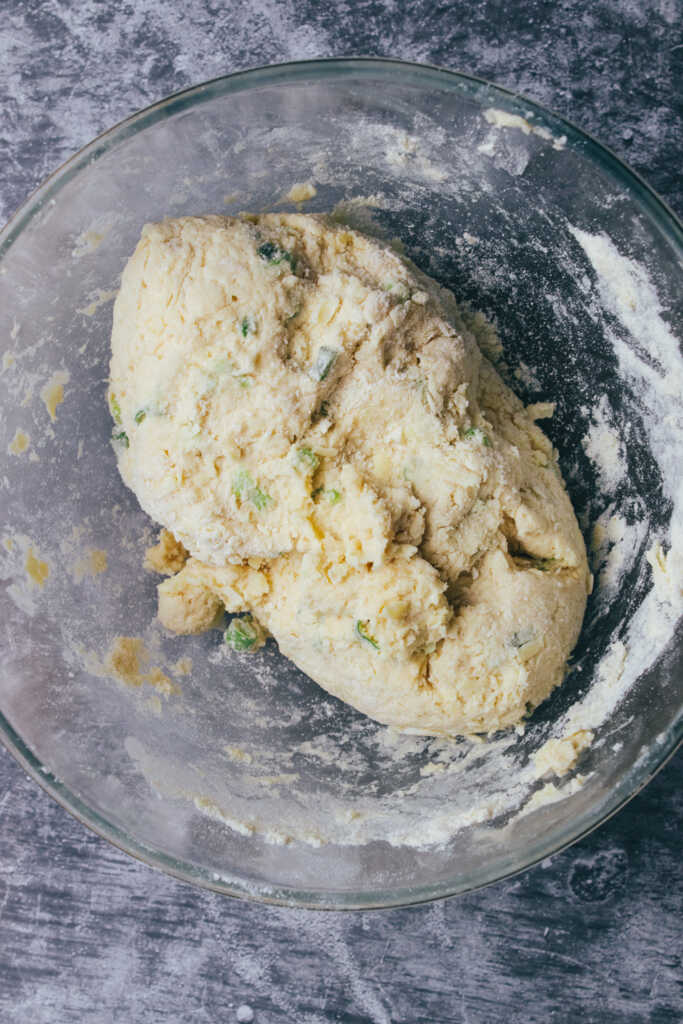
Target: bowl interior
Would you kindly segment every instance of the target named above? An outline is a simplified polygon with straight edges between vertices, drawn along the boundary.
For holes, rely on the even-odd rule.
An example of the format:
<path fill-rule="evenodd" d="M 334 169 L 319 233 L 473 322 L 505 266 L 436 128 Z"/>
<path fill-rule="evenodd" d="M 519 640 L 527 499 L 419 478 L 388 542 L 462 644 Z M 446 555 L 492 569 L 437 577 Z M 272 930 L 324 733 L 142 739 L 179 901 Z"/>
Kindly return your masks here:
<path fill-rule="evenodd" d="M 658 201 L 607 152 L 565 123 L 518 98 L 462 76 L 389 61 L 336 61 L 267 69 L 218 80 L 152 107 L 96 141 L 47 182 L 4 231 L 0 253 L 2 527 L 0 723 L 6 742 L 59 800 L 112 841 L 168 871 L 223 891 L 306 905 L 363 906 L 405 903 L 475 887 L 528 865 L 592 827 L 638 788 L 672 749 L 680 730 L 681 680 L 680 612 L 671 558 L 654 582 L 646 553 L 680 538 L 681 357 L 672 326 L 681 312 L 681 246 L 677 226 Z M 192 638 L 169 638 L 155 622 L 155 579 L 141 568 L 154 528 L 117 476 L 105 399 L 112 303 L 121 271 L 144 222 L 170 215 L 297 208 L 285 196 L 299 182 L 315 183 L 306 211 L 326 211 L 387 239 L 399 237 L 417 264 L 495 322 L 503 344 L 500 371 L 525 401 L 553 400 L 557 413 L 546 422 L 593 556 L 596 581 L 574 665 L 564 685 L 535 713 L 522 734 L 503 733 L 486 744 L 395 735 L 328 696 L 268 644 L 249 658 L 226 651 L 219 631 Z M 540 799 L 531 756 L 549 737 L 585 725 L 596 737 L 574 774 Z M 117 676 L 111 660 L 119 637 L 135 637 L 139 671 Z"/>

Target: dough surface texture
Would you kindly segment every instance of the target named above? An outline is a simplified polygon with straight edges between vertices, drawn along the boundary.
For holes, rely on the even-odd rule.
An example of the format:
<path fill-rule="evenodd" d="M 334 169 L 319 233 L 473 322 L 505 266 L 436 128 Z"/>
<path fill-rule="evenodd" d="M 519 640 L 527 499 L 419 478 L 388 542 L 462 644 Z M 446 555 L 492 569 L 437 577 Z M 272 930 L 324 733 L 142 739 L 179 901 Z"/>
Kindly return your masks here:
<path fill-rule="evenodd" d="M 160 621 L 175 632 L 196 632 L 213 625 L 220 602 L 230 612 L 248 612 L 276 638 L 281 651 L 328 691 L 380 722 L 419 732 L 441 734 L 487 732 L 516 723 L 560 683 L 581 626 L 590 580 L 583 541 L 550 442 L 479 349 L 465 317 L 449 293 L 384 244 L 319 216 L 269 213 L 261 216 L 183 218 L 146 226 L 125 271 L 114 311 L 109 399 L 120 473 L 146 512 L 166 529 L 161 546 L 171 552 L 168 578 L 159 585 Z"/>

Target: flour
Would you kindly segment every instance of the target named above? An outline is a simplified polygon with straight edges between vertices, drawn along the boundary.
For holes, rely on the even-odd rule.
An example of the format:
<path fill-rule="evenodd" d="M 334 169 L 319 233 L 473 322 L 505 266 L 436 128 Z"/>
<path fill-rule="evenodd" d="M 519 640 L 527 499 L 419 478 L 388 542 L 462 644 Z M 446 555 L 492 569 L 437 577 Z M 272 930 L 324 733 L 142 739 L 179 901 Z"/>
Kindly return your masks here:
<path fill-rule="evenodd" d="M 679 605 L 683 597 L 683 568 L 681 561 L 683 554 L 680 549 L 671 548 L 666 554 L 658 541 L 646 553 L 646 558 L 652 569 L 655 592 L 661 601 L 672 606 Z"/>
<path fill-rule="evenodd" d="M 646 671 L 672 636 L 683 609 L 681 558 L 683 513 L 682 467 L 680 457 L 683 428 L 683 411 L 679 402 L 671 402 L 672 391 L 683 392 L 683 363 L 677 342 L 663 318 L 660 300 L 646 269 L 623 256 L 606 235 L 592 235 L 570 226 L 570 231 L 586 253 L 596 275 L 596 287 L 602 303 L 634 340 L 631 346 L 611 328 L 606 331 L 625 379 L 638 382 L 638 394 L 652 451 L 660 467 L 664 489 L 673 502 L 668 555 L 664 557 L 661 543 L 653 546 L 648 553 L 655 585 L 632 617 L 625 636 L 615 637 L 587 694 L 573 706 L 556 727 L 557 735 L 565 735 L 581 729 L 592 730 L 603 724 L 639 676 Z M 597 583 L 608 593 L 614 593 L 626 570 L 630 568 L 648 529 L 646 520 L 629 525 L 611 506 L 595 526 L 593 543 L 602 567 Z M 600 479 L 608 493 L 613 493 L 626 472 L 622 444 L 609 428 L 610 413 L 606 402 L 600 401 L 584 448 L 597 464 Z"/>
<path fill-rule="evenodd" d="M 597 471 L 602 491 L 610 495 L 614 493 L 627 473 L 627 465 L 623 443 L 614 425 L 614 415 L 607 398 L 603 394 L 598 403 L 590 412 L 592 422 L 586 435 L 582 440 L 583 449 L 594 464 Z M 589 410 L 581 410 L 586 414 Z"/>
<path fill-rule="evenodd" d="M 623 641 L 614 639 L 599 667 L 597 677 L 586 696 L 572 707 L 555 731 L 563 735 L 584 731 L 591 731 L 601 725 L 623 697 L 633 680 L 633 673 L 627 670 L 627 657 L 632 653 Z"/>
<path fill-rule="evenodd" d="M 565 799 L 575 794 L 583 787 L 585 780 L 583 776 L 578 775 L 559 788 L 554 782 L 548 782 L 535 792 L 520 813 L 520 818 L 533 811 Z"/>
<path fill-rule="evenodd" d="M 375 126 L 375 131 L 379 136 L 379 141 L 384 147 L 384 153 L 386 161 L 395 168 L 409 168 L 427 180 L 437 183 L 445 181 L 448 175 L 446 169 L 433 162 L 426 154 L 423 140 L 413 135 L 403 132 L 397 131 L 393 126 Z"/>
<path fill-rule="evenodd" d="M 594 236 L 570 226 L 570 230 L 589 258 L 597 275 L 596 282 L 598 293 L 605 308 L 616 317 L 635 342 L 629 346 L 622 336 L 611 330 L 607 333 L 625 379 L 638 385 L 638 393 L 653 453 L 661 469 L 664 491 L 674 504 L 671 526 L 669 570 L 675 591 L 683 577 L 681 554 L 683 547 L 683 467 L 680 456 L 683 427 L 683 407 L 679 399 L 683 391 L 683 362 L 678 341 L 667 324 L 658 294 L 646 269 L 621 254 L 605 234 Z"/>
<path fill-rule="evenodd" d="M 638 519 L 630 523 L 620 514 L 615 511 L 616 507 L 612 502 L 596 521 L 592 531 L 590 548 L 592 569 L 597 579 L 598 599 L 602 602 L 611 601 L 617 593 L 625 574 L 634 566 L 642 544 L 647 536 L 648 525 L 646 520 Z"/>
<path fill-rule="evenodd" d="M 572 734 L 559 739 L 549 739 L 533 756 L 536 772 L 539 778 L 552 773 L 557 776 L 563 776 L 574 768 L 582 751 L 591 745 L 595 734 L 589 730 L 580 730 Z"/>

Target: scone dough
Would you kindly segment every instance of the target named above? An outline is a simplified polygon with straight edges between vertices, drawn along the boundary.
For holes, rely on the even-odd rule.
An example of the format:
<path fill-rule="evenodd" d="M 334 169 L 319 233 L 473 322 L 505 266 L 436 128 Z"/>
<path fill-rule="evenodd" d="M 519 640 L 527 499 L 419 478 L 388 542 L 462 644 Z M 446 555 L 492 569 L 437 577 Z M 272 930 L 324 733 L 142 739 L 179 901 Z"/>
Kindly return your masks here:
<path fill-rule="evenodd" d="M 120 473 L 149 515 L 166 528 L 190 556 L 180 571 L 159 585 L 160 619 L 175 632 L 194 632 L 212 625 L 219 600 L 229 612 L 249 611 L 276 638 L 281 650 L 324 688 L 382 723 L 431 734 L 486 732 L 516 723 L 560 682 L 581 626 L 589 580 L 584 544 L 550 442 L 482 354 L 453 297 L 389 247 L 319 216 L 270 214 L 261 216 L 183 218 L 146 226 L 124 273 L 114 311 L 110 398 Z"/>

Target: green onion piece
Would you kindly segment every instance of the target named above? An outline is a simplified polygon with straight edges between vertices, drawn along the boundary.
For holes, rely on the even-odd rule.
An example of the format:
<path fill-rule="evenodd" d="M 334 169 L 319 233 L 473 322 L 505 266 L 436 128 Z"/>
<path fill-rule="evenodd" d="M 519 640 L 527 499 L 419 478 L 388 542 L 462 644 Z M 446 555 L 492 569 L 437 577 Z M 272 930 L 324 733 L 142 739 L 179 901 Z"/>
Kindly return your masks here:
<path fill-rule="evenodd" d="M 245 337 L 256 332 L 256 321 L 252 316 L 248 315 L 243 317 L 240 326 L 240 330 L 243 337 Z"/>
<path fill-rule="evenodd" d="M 241 497 L 247 492 L 250 487 L 253 487 L 253 481 L 248 471 L 240 469 L 233 478 L 232 486 L 232 490 L 235 495 Z"/>
<path fill-rule="evenodd" d="M 332 505 L 336 505 L 341 499 L 341 493 L 335 489 L 331 489 L 325 490 L 321 485 L 311 493 L 311 497 L 315 502 L 322 495 L 324 495 L 328 502 Z"/>
<path fill-rule="evenodd" d="M 121 424 L 122 418 L 120 406 L 118 401 L 112 392 L 109 396 L 109 405 L 112 416 L 116 424 Z"/>
<path fill-rule="evenodd" d="M 326 379 L 338 355 L 337 350 L 325 346 L 321 346 L 317 354 L 315 362 L 309 371 L 309 375 L 315 380 L 320 382 Z"/>
<path fill-rule="evenodd" d="M 242 500 L 246 498 L 261 512 L 273 504 L 273 499 L 258 486 L 254 482 L 247 470 L 239 470 L 233 478 L 232 487 L 232 492 Z"/>
<path fill-rule="evenodd" d="M 272 497 L 263 491 L 257 486 L 256 486 L 250 490 L 248 495 L 249 499 L 259 511 L 263 511 L 274 503 Z"/>
<path fill-rule="evenodd" d="M 302 447 L 297 449 L 296 456 L 296 465 L 297 469 L 305 471 L 307 473 L 314 473 L 320 465 L 320 459 L 316 453 L 309 447 Z"/>
<path fill-rule="evenodd" d="M 125 449 L 129 448 L 129 439 L 125 431 L 121 431 L 114 434 L 112 440 Z"/>
<path fill-rule="evenodd" d="M 487 435 L 479 428 L 469 428 L 464 432 L 463 437 L 466 439 L 476 440 L 484 446 L 487 447 L 491 447 L 491 442 Z"/>
<path fill-rule="evenodd" d="M 357 636 L 360 640 L 370 645 L 374 650 L 379 651 L 380 647 L 378 642 L 373 636 L 369 634 L 368 629 L 369 624 L 367 620 L 356 620 L 354 629 Z"/>
<path fill-rule="evenodd" d="M 260 638 L 260 631 L 250 616 L 239 617 L 231 620 L 225 633 L 225 642 L 232 650 L 240 652 L 252 650 L 257 644 Z"/>
<path fill-rule="evenodd" d="M 552 558 L 540 559 L 534 559 L 533 563 L 533 567 L 541 571 L 549 571 L 556 565 L 557 561 L 556 559 L 551 557 Z"/>
<path fill-rule="evenodd" d="M 134 419 L 135 423 L 139 425 L 146 417 L 146 409 L 139 409 L 135 414 Z"/>
<path fill-rule="evenodd" d="M 235 374 L 234 377 L 240 388 L 245 389 L 250 389 L 252 382 L 252 378 L 247 374 Z"/>
<path fill-rule="evenodd" d="M 293 272 L 297 261 L 296 256 L 275 243 L 269 241 L 264 243 L 258 247 L 257 253 L 264 261 L 270 265 L 279 265 L 284 261 L 288 261 Z"/>

